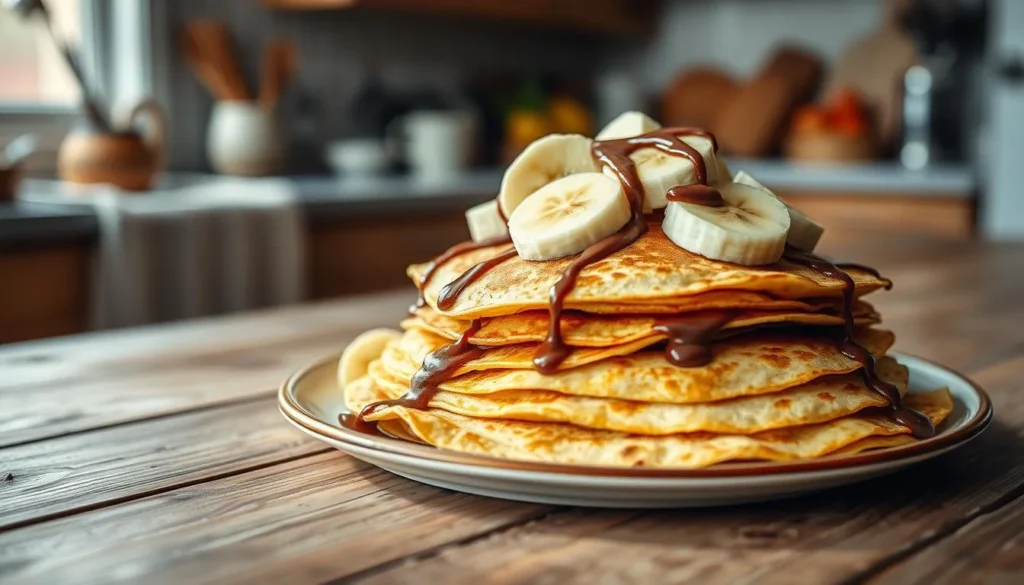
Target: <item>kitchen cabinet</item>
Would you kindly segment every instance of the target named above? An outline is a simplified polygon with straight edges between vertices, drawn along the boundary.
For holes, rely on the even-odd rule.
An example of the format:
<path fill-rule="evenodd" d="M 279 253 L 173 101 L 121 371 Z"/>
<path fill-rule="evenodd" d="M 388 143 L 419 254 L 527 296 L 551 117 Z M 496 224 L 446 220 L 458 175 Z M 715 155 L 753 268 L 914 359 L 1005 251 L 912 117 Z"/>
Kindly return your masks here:
<path fill-rule="evenodd" d="M 87 326 L 92 250 L 88 242 L 50 243 L 40 246 L 0 249 L 0 343 L 4 343 L 83 332 Z"/>
<path fill-rule="evenodd" d="M 264 5 L 274 9 L 289 10 L 326 10 L 362 8 L 423 13 L 513 22 L 541 27 L 575 30 L 618 35 L 637 35 L 652 32 L 658 4 L 653 0 L 518 0 L 514 1 L 502 0 L 263 0 Z"/>
<path fill-rule="evenodd" d="M 308 272 L 307 291 L 312 299 L 321 299 L 412 285 L 405 272 L 408 265 L 427 261 L 452 245 L 469 238 L 463 211 L 391 218 L 386 220 L 368 221 L 364 218 L 341 219 L 311 226 L 307 233 Z"/>
<path fill-rule="evenodd" d="M 879 237 L 898 233 L 902 235 L 940 237 L 952 239 L 967 239 L 973 235 L 975 222 L 975 201 L 966 194 L 961 197 L 923 193 L 884 194 L 852 191 L 818 192 L 811 190 L 777 192 L 785 201 L 814 219 L 827 228 L 821 242 L 826 246 L 833 242 Z"/>

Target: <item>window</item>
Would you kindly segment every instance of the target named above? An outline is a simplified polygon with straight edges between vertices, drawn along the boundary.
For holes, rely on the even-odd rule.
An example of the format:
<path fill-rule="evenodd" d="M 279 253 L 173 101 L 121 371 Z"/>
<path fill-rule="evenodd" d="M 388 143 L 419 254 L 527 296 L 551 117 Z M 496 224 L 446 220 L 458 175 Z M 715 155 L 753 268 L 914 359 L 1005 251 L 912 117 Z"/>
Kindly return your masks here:
<path fill-rule="evenodd" d="M 9 10 L 0 10 L 0 79 L 5 80 L 0 86 L 0 109 L 73 108 L 78 102 L 80 95 L 79 89 L 72 75 L 52 40 L 41 17 L 25 19 Z M 57 34 L 74 46 L 80 46 L 82 23 L 80 0 L 49 0 L 47 4 Z"/>
<path fill-rule="evenodd" d="M 164 29 L 152 23 L 166 23 L 165 6 L 170 2 L 159 0 L 45 0 L 58 36 L 77 49 L 90 87 L 94 88 L 108 116 L 117 119 L 113 106 L 137 103 L 141 98 L 157 94 L 153 77 L 158 77 L 162 85 L 168 70 L 168 52 L 171 45 Z M 45 23 L 39 15 L 27 20 L 5 8 L 0 2 L 0 146 L 23 133 L 35 133 L 39 139 L 40 151 L 28 161 L 30 170 L 53 170 L 61 140 L 71 126 L 82 117 L 79 106 L 81 95 L 75 79 L 45 28 Z"/>
<path fill-rule="evenodd" d="M 0 115 L 0 147 L 22 134 L 34 133 L 39 140 L 38 152 L 27 161 L 29 169 L 35 171 L 51 171 L 55 166 L 57 150 L 65 133 L 79 117 L 80 92 L 72 74 L 47 31 L 44 20 L 38 15 L 26 19 L 6 8 L 0 7 Z M 95 0 L 45 0 L 57 34 L 79 50 L 84 65 L 89 69 L 96 57 L 91 39 L 95 38 L 90 29 L 94 10 L 100 4 Z"/>

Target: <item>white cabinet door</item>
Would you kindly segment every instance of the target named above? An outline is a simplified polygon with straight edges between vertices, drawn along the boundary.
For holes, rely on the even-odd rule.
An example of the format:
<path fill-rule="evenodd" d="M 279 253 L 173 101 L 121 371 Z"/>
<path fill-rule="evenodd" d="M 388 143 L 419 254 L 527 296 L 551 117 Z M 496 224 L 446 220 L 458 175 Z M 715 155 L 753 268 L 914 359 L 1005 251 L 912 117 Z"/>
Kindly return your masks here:
<path fill-rule="evenodd" d="M 990 3 L 989 34 L 989 59 L 994 75 L 989 103 L 989 144 L 983 145 L 981 150 L 990 158 L 981 170 L 985 177 L 985 187 L 981 210 L 981 229 L 986 237 L 1001 239 L 1024 239 L 1024 0 L 996 0 Z"/>

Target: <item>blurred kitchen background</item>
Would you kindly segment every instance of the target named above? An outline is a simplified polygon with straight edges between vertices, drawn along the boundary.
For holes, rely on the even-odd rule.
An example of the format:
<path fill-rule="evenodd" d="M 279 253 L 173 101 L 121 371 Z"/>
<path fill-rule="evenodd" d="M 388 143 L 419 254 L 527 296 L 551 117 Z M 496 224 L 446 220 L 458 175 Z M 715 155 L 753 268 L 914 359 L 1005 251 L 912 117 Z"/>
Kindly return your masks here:
<path fill-rule="evenodd" d="M 551 132 L 593 133 L 623 110 L 643 110 L 666 125 L 702 125 L 716 133 L 732 171 L 745 170 L 827 226 L 822 251 L 844 238 L 1024 239 L 1024 2 L 1013 0 L 167 0 L 46 0 L 0 0 L 0 343 L 172 320 L 407 286 L 404 269 L 467 237 L 463 210 L 495 195 L 506 163 L 529 142 Z"/>

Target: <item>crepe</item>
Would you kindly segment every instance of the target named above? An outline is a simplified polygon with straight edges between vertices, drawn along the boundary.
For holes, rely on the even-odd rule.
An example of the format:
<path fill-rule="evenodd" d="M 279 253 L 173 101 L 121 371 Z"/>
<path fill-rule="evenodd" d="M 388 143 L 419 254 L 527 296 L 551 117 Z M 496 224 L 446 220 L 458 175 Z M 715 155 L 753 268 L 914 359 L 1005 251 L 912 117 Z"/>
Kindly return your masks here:
<path fill-rule="evenodd" d="M 577 311 L 566 311 L 560 321 L 560 330 L 566 344 L 579 347 L 607 347 L 647 339 L 652 343 L 665 339 L 665 335 L 655 331 L 656 324 L 672 318 L 644 315 L 592 315 Z M 548 332 L 549 314 L 545 311 L 527 311 L 506 316 L 483 318 L 481 328 L 468 339 L 472 344 L 490 347 L 543 341 Z M 839 326 L 843 324 L 843 318 L 835 314 L 803 312 L 792 310 L 740 310 L 722 329 L 729 330 L 784 323 L 796 325 Z M 412 318 L 404 320 L 401 326 L 406 329 L 418 328 L 455 341 L 469 328 L 469 322 L 451 318 L 425 307 L 417 310 Z M 881 319 L 869 304 L 860 301 L 854 306 L 855 324 L 863 326 L 878 323 Z"/>
<path fill-rule="evenodd" d="M 797 299 L 840 296 L 845 285 L 836 279 L 825 277 L 806 267 L 785 260 L 766 266 L 743 266 L 713 260 L 690 252 L 672 243 L 655 222 L 649 231 L 628 247 L 584 268 L 566 299 L 566 308 L 584 307 L 589 303 L 625 305 L 648 300 L 671 306 L 672 300 L 723 290 L 767 293 L 779 299 Z M 572 260 L 568 258 L 534 263 L 514 256 L 485 273 L 466 287 L 444 314 L 464 318 L 501 315 L 532 309 L 545 309 L 548 304 L 548 290 Z M 511 246 L 504 245 L 479 249 L 457 256 L 440 266 L 429 280 L 424 292 L 425 299 L 434 309 L 440 290 L 477 263 L 494 257 Z M 852 269 L 847 271 L 855 283 L 858 296 L 886 286 L 888 282 L 862 270 Z M 409 267 L 409 274 L 417 283 L 426 268 L 425 263 Z"/>
<path fill-rule="evenodd" d="M 780 392 L 706 403 L 686 404 L 657 403 L 575 396 L 543 390 L 509 390 L 486 394 L 465 394 L 448 391 L 437 392 L 428 406 L 471 417 L 569 423 L 583 427 L 651 435 L 659 435 L 701 431 L 738 434 L 749 434 L 777 428 L 823 422 L 849 415 L 870 407 L 882 407 L 888 404 L 885 398 L 865 385 L 858 372 L 844 375 L 822 377 L 805 384 Z M 379 361 L 370 366 L 369 374 L 374 384 L 389 398 L 397 398 L 408 392 L 409 380 L 391 373 Z M 884 358 L 878 362 L 878 375 L 905 393 L 909 375 L 907 369 L 890 358 Z M 373 421 L 388 417 L 384 409 L 366 418 Z"/>
<path fill-rule="evenodd" d="M 830 340 L 808 333 L 756 331 L 711 344 L 712 361 L 704 366 L 681 368 L 667 362 L 662 351 L 639 351 L 652 343 L 649 339 L 601 348 L 574 348 L 557 372 L 546 376 L 535 371 L 532 361 L 536 344 L 520 344 L 492 348 L 453 371 L 449 383 L 466 373 L 496 370 L 525 370 L 519 375 L 537 381 L 535 386 L 517 386 L 523 388 L 561 390 L 548 384 L 591 386 L 590 378 L 601 379 L 610 387 L 618 386 L 617 378 L 634 382 L 633 387 L 682 386 L 684 380 L 699 380 L 699 386 L 715 386 L 725 393 L 737 387 L 731 380 L 743 380 L 744 388 L 779 388 L 782 380 L 801 379 L 785 388 L 828 373 L 845 373 L 860 368 L 859 363 L 843 355 Z M 449 339 L 416 329 L 409 329 L 398 341 L 384 349 L 383 357 L 389 368 L 407 374 L 411 367 L 418 368 L 428 354 L 450 343 Z M 881 355 L 893 343 L 893 335 L 886 331 L 865 329 L 857 331 L 857 338 L 876 355 Z M 595 367 L 576 372 L 572 370 L 589 364 Z M 648 375 L 652 378 L 637 379 Z"/>
<path fill-rule="evenodd" d="M 579 465 L 672 468 L 699 468 L 731 460 L 770 460 L 781 461 L 819 457 L 844 449 L 847 454 L 861 441 L 872 438 L 905 435 L 908 429 L 883 416 L 867 414 L 843 417 L 824 423 L 783 428 L 749 435 L 694 433 L 652 436 L 588 429 L 566 424 L 472 418 L 437 409 L 418 410 L 401 407 L 382 408 L 380 424 L 383 431 L 411 435 L 430 445 L 463 452 L 504 458 Z M 948 391 L 941 389 L 927 393 L 907 394 L 906 405 L 926 414 L 933 424 L 938 424 L 952 411 L 952 402 Z M 387 397 L 367 376 L 347 385 L 345 402 L 353 412 Z"/>

